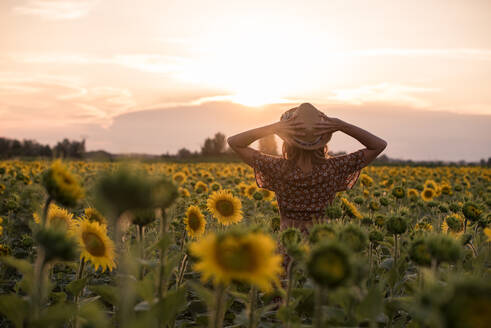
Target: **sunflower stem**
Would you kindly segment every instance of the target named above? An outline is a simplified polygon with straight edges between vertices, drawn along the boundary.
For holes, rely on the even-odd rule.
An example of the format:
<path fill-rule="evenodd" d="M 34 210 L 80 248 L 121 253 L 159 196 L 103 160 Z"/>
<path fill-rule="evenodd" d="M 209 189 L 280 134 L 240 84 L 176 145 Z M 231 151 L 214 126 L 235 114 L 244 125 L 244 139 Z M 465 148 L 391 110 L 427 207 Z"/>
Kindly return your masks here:
<path fill-rule="evenodd" d="M 77 270 L 76 280 L 78 280 L 82 279 L 85 265 L 85 258 L 82 257 L 80 260 L 79 265 L 78 272 Z M 79 306 L 79 298 L 82 291 L 79 291 L 75 296 L 74 304 L 75 303 L 77 307 L 78 310 Z M 75 318 L 75 328 L 79 328 L 80 326 L 78 315 L 76 313 Z"/>
<path fill-rule="evenodd" d="M 252 286 L 251 285 L 250 296 L 250 300 L 249 319 L 248 328 L 254 328 L 256 327 L 255 322 L 255 317 L 256 305 L 257 291 L 256 287 Z"/>
<path fill-rule="evenodd" d="M 166 258 L 166 251 L 161 249 L 160 254 L 160 267 L 159 271 L 158 292 L 158 299 L 160 300 L 164 295 L 165 297 L 165 292 L 164 290 L 166 286 L 166 284 L 164 281 L 164 273 Z M 167 231 L 167 218 L 165 209 L 162 209 L 161 217 L 160 236 L 161 240 L 164 237 Z"/>
<path fill-rule="evenodd" d="M 226 286 L 221 283 L 219 283 L 216 287 L 215 293 L 215 297 L 214 312 L 212 315 L 212 320 L 210 320 L 210 328 L 223 328 L 223 323 L 225 311 L 226 293 Z"/>
<path fill-rule="evenodd" d="M 314 290 L 315 305 L 314 314 L 314 327 L 317 328 L 321 328 L 326 327 L 323 325 L 322 306 L 322 298 L 323 288 L 320 286 L 318 284 Z"/>
<path fill-rule="evenodd" d="M 187 265 L 188 261 L 188 256 L 189 255 L 185 254 L 181 262 L 178 278 L 176 285 L 176 289 L 178 289 L 180 286 L 182 282 L 183 277 L 186 270 Z"/>
<path fill-rule="evenodd" d="M 52 199 L 49 195 L 46 201 L 43 209 L 42 222 L 42 227 L 44 228 L 46 225 L 47 220 L 47 216 L 50 204 L 52 201 Z"/>

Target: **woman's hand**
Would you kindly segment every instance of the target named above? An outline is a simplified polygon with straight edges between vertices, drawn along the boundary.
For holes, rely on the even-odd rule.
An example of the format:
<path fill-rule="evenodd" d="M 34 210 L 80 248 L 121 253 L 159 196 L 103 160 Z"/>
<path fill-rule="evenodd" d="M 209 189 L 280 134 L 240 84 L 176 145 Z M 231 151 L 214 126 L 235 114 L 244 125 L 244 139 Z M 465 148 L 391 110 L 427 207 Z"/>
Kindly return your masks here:
<path fill-rule="evenodd" d="M 345 122 L 337 118 L 331 117 L 326 116 L 323 112 L 318 115 L 321 117 L 321 122 L 315 123 L 314 128 L 318 130 L 318 131 L 313 134 L 315 135 L 331 134 L 333 133 L 340 130 L 343 125 Z"/>
<path fill-rule="evenodd" d="M 290 118 L 286 120 L 278 121 L 272 125 L 272 132 L 276 134 L 281 137 L 302 136 L 306 133 L 299 130 L 306 127 L 304 122 L 297 120 L 296 114 Z"/>

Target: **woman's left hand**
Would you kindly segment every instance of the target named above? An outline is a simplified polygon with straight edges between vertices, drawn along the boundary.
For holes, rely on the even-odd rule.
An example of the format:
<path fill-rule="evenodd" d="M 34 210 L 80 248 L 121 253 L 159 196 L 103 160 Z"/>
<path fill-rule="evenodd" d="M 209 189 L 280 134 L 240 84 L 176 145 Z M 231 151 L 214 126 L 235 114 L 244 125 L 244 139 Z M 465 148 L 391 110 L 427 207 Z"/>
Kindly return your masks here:
<path fill-rule="evenodd" d="M 322 113 L 320 113 L 321 121 L 322 122 L 317 122 L 314 126 L 314 128 L 318 130 L 318 131 L 313 134 L 315 135 L 331 134 L 333 133 L 340 130 L 344 122 L 341 120 L 337 118 L 329 117 Z"/>

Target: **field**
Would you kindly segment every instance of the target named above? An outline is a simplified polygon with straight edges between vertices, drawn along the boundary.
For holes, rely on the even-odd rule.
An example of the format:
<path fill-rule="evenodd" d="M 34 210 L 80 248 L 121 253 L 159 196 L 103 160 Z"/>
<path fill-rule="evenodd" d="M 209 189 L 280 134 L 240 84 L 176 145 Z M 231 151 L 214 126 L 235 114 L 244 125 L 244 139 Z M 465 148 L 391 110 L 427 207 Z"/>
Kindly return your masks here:
<path fill-rule="evenodd" d="M 168 163 L 40 162 L 0 161 L 0 314 L 0 327 L 367 327 L 488 327 L 491 320 L 491 242 L 490 215 L 491 169 L 475 167 L 365 167 L 353 190 L 338 193 L 334 204 L 325 209 L 325 222 L 318 222 L 306 236 L 295 229 L 279 230 L 280 217 L 273 192 L 256 188 L 253 170 L 242 163 Z M 283 259 L 281 252 L 288 254 L 288 260 Z"/>

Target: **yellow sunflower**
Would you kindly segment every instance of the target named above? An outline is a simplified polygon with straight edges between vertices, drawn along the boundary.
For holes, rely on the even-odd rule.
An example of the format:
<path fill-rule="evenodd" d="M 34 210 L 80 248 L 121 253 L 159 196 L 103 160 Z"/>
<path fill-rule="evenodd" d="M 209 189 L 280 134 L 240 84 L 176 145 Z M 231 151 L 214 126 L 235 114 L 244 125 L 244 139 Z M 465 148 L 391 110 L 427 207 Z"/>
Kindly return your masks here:
<path fill-rule="evenodd" d="M 193 238 L 197 238 L 201 236 L 205 231 L 206 221 L 203 215 L 198 207 L 192 204 L 186 211 L 186 215 L 184 219 L 185 226 L 189 236 Z"/>
<path fill-rule="evenodd" d="M 417 198 L 419 195 L 419 191 L 416 189 L 412 188 L 408 188 L 407 190 L 407 194 L 408 198 L 413 199 Z"/>
<path fill-rule="evenodd" d="M 344 208 L 346 215 L 347 213 L 349 217 L 361 219 L 362 217 L 362 216 L 357 209 L 355 205 L 348 201 L 346 198 L 342 197 L 341 200 L 343 204 L 343 208 Z"/>
<path fill-rule="evenodd" d="M 431 188 L 424 188 L 422 192 L 421 193 L 421 198 L 425 201 L 431 201 L 436 195 L 435 190 Z"/>
<path fill-rule="evenodd" d="M 73 214 L 67 210 L 60 207 L 53 203 L 50 203 L 47 215 L 46 225 L 49 226 L 64 229 L 68 231 L 73 227 L 74 223 L 73 218 Z M 37 213 L 33 213 L 33 217 L 36 223 L 40 223 L 41 219 Z"/>
<path fill-rule="evenodd" d="M 202 193 L 207 193 L 208 191 L 208 186 L 204 183 L 205 182 L 199 181 L 195 184 L 194 189 L 194 191 L 199 194 Z"/>
<path fill-rule="evenodd" d="M 190 193 L 187 188 L 180 187 L 179 186 L 178 191 L 180 195 L 180 196 L 185 198 L 190 197 Z"/>
<path fill-rule="evenodd" d="M 103 225 L 107 225 L 107 221 L 105 217 L 98 211 L 94 208 L 93 207 L 89 207 L 84 210 L 84 218 L 88 219 L 90 221 L 94 221 L 98 222 Z"/>
<path fill-rule="evenodd" d="M 441 225 L 441 229 L 442 233 L 448 234 L 456 238 L 462 235 L 463 234 L 464 222 L 465 221 L 463 216 L 457 213 L 452 213 L 454 214 L 447 215 L 444 219 Z M 469 227 L 471 222 L 467 222 L 467 227 Z"/>
<path fill-rule="evenodd" d="M 237 186 L 237 188 L 239 191 L 241 195 L 245 195 L 246 194 L 246 190 L 248 186 L 249 185 L 244 182 L 240 182 Z"/>
<path fill-rule="evenodd" d="M 245 194 L 249 199 L 253 199 L 253 196 L 254 194 L 257 190 L 258 189 L 256 185 L 255 184 L 251 184 L 246 187 Z"/>
<path fill-rule="evenodd" d="M 279 276 L 282 272 L 281 261 L 282 263 L 282 256 L 275 253 L 276 245 L 271 237 L 262 233 L 229 233 L 221 235 L 210 234 L 198 241 L 194 242 L 190 245 L 190 252 L 200 260 L 194 265 L 193 269 L 200 272 L 202 281 L 205 282 L 212 278 L 215 284 L 223 283 L 227 285 L 233 280 L 242 281 L 256 286 L 263 291 L 268 292 L 272 290 L 272 284 L 279 284 Z"/>
<path fill-rule="evenodd" d="M 172 180 L 176 183 L 178 184 L 182 184 L 186 182 L 187 178 L 186 174 L 182 172 L 177 172 L 172 176 Z"/>
<path fill-rule="evenodd" d="M 271 191 L 267 189 L 260 188 L 259 191 L 262 195 L 263 196 L 263 200 L 272 201 L 274 197 L 274 193 Z"/>
<path fill-rule="evenodd" d="M 490 242 L 491 240 L 491 228 L 487 227 L 485 228 L 483 229 L 485 230 L 483 230 L 487 238 L 487 241 L 485 242 Z"/>
<path fill-rule="evenodd" d="M 110 271 L 117 266 L 114 261 L 115 256 L 114 243 L 107 235 L 107 231 L 106 226 L 94 221 L 92 222 L 86 219 L 82 219 L 74 228 L 74 233 L 80 246 L 81 250 L 80 258 L 92 262 L 96 271 L 100 266 L 103 271 L 109 270 Z"/>
<path fill-rule="evenodd" d="M 242 212 L 241 210 L 242 204 L 239 198 L 235 197 L 233 194 L 228 191 L 224 190 L 220 190 L 212 193 L 207 201 L 207 208 L 212 214 L 221 224 L 226 225 L 239 222 L 242 220 Z"/>

